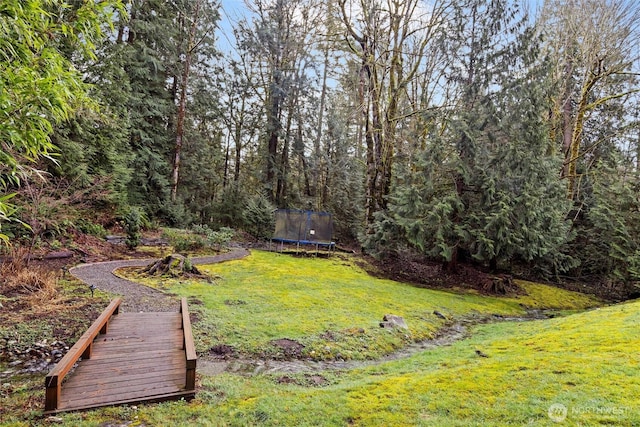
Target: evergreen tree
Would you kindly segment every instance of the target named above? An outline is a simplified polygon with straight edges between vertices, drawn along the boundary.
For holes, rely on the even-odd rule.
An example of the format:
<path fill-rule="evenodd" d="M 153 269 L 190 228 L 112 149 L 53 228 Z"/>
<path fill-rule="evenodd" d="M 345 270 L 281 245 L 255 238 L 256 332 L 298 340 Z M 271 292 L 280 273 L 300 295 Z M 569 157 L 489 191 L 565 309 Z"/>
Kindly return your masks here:
<path fill-rule="evenodd" d="M 354 55 L 359 64 L 357 92 L 359 96 L 358 109 L 362 116 L 362 130 L 366 148 L 365 217 L 367 227 L 372 224 L 375 213 L 386 209 L 393 178 L 392 172 L 396 152 L 400 149 L 403 136 L 401 130 L 406 119 L 416 113 L 416 103 L 407 100 L 407 87 L 415 83 L 422 67 L 432 53 L 431 46 L 443 28 L 441 17 L 448 13 L 451 3 L 447 1 L 430 3 L 429 12 L 425 13 L 418 0 L 390 1 L 366 0 L 352 1 L 338 0 L 340 14 L 347 34 L 348 54 Z"/>
<path fill-rule="evenodd" d="M 149 1 L 132 0 L 130 4 L 130 18 L 121 43 L 123 67 L 127 74 L 131 92 L 127 104 L 130 125 L 129 144 L 133 155 L 131 164 L 132 178 L 129 187 L 129 201 L 131 205 L 142 207 L 152 218 L 167 212 L 170 186 L 169 181 L 172 140 L 170 132 L 172 120 L 175 112 L 172 97 L 168 85 L 171 70 L 167 68 L 175 62 L 175 27 L 172 22 L 175 11 L 172 3 L 157 0 Z"/>
<path fill-rule="evenodd" d="M 174 208 L 178 211 L 172 214 L 173 222 L 184 224 L 194 221 L 200 224 L 212 224 L 216 221 L 212 214 L 224 180 L 224 151 L 222 146 L 220 92 L 216 79 L 226 71 L 217 64 L 219 53 L 215 46 L 215 33 L 216 23 L 219 18 L 217 10 L 218 5 L 210 1 L 196 0 L 185 0 L 180 5 L 180 15 L 177 20 L 180 40 L 178 60 L 172 86 L 177 113 L 172 150 L 172 187 Z M 177 212 L 182 212 L 183 218 L 179 218 Z"/>
<path fill-rule="evenodd" d="M 131 157 L 128 141 L 129 135 L 129 116 L 126 106 L 129 99 L 129 90 L 128 77 L 121 65 L 118 47 L 109 40 L 105 40 L 97 49 L 97 57 L 94 61 L 78 63 L 77 67 L 83 70 L 85 82 L 90 85 L 89 95 L 100 107 L 100 113 L 84 111 L 57 127 L 51 138 L 60 151 L 61 162 L 50 164 L 48 170 L 55 176 L 71 182 L 76 190 L 86 191 L 88 202 L 98 208 L 102 202 L 118 206 L 127 204 L 128 186 L 131 175 L 129 164 Z"/>
<path fill-rule="evenodd" d="M 335 237 L 356 242 L 363 230 L 364 203 L 365 199 L 362 183 L 364 179 L 364 170 L 361 160 L 354 155 L 353 141 L 358 141 L 349 128 L 349 119 L 344 101 L 338 94 L 332 94 L 328 97 L 332 105 L 327 114 L 327 129 L 323 139 L 324 151 L 320 165 L 324 168 L 318 172 L 321 184 L 321 206 L 333 214 Z"/>
<path fill-rule="evenodd" d="M 310 39 L 316 28 L 313 17 L 317 13 L 310 2 L 298 0 L 294 1 L 278 0 L 273 2 L 256 0 L 248 4 L 254 13 L 251 23 L 248 19 L 241 22 L 236 33 L 242 58 L 246 65 L 253 69 L 250 78 L 254 79 L 254 92 L 259 100 L 265 124 L 261 130 L 260 165 L 262 177 L 260 179 L 271 201 L 280 207 L 291 206 L 291 198 L 296 196 L 290 189 L 292 178 L 291 154 L 294 149 L 296 135 L 304 132 L 300 125 L 299 113 L 305 94 L 312 82 L 309 76 L 315 67 L 311 53 Z"/>
<path fill-rule="evenodd" d="M 468 255 L 495 268 L 501 263 L 515 260 L 534 261 L 551 254 L 558 255 L 568 236 L 569 225 L 564 220 L 567 208 L 562 187 L 557 178 L 558 159 L 549 154 L 548 132 L 543 119 L 546 111 L 543 74 L 537 59 L 537 41 L 532 31 L 524 26 L 526 15 L 519 18 L 518 10 L 504 2 L 476 2 L 457 11 L 459 35 L 448 45 L 455 49 L 452 78 L 459 86 L 460 108 L 452 113 L 444 131 L 437 129 L 432 132 L 429 145 L 398 183 L 390 209 L 392 218 L 401 228 L 407 241 L 422 252 L 445 261 L 449 268 L 455 269 L 459 254 Z"/>
<path fill-rule="evenodd" d="M 214 3 L 202 0 L 182 0 L 173 3 L 132 1 L 128 3 L 129 18 L 123 14 L 115 21 L 117 32 L 100 47 L 95 61 L 78 63 L 88 82 L 92 83 L 92 97 L 103 106 L 103 115 L 86 114 L 57 129 L 54 139 L 66 161 L 51 168 L 52 172 L 73 182 L 76 187 L 91 190 L 96 195 L 91 202 L 109 201 L 125 209 L 128 204 L 141 207 L 153 217 L 161 217 L 172 223 L 188 223 L 190 214 L 182 208 L 183 199 L 168 201 L 169 189 L 177 190 L 177 182 L 170 186 L 171 164 L 173 159 L 176 181 L 179 163 L 174 160 L 199 151 L 201 145 L 217 139 L 212 134 L 211 118 L 215 116 L 215 88 L 209 75 L 212 59 L 215 55 L 214 31 L 217 14 Z M 203 174 L 215 175 L 205 168 L 197 168 L 185 181 L 197 183 Z M 193 172 L 193 167 L 183 163 L 184 168 Z M 182 154 L 183 140 L 187 152 Z M 199 116 L 192 117 L 191 109 Z M 108 194 L 108 200 L 101 200 Z"/>
<path fill-rule="evenodd" d="M 174 101 L 177 107 L 175 129 L 171 129 L 175 135 L 173 150 L 171 199 L 175 203 L 178 192 L 183 147 L 188 141 L 188 129 L 190 121 L 195 123 L 207 121 L 203 124 L 197 124 L 201 131 L 196 134 L 202 134 L 202 130 L 207 128 L 210 116 L 216 111 L 215 104 L 199 112 L 205 116 L 194 118 L 191 104 L 195 104 L 189 100 L 199 97 L 197 102 L 200 106 L 212 104 L 202 100 L 215 100 L 213 79 L 208 76 L 211 72 L 211 64 L 217 54 L 214 43 L 216 23 L 218 19 L 217 5 L 207 0 L 185 0 L 178 3 L 178 15 L 175 21 L 177 27 L 178 41 L 177 62 L 173 77 L 173 85 L 172 89 Z"/>
<path fill-rule="evenodd" d="M 572 272 L 575 276 L 592 281 L 604 282 L 605 286 L 609 286 L 618 293 L 637 292 L 638 290 L 634 285 L 640 281 L 640 203 L 638 197 L 638 184 L 637 177 L 624 173 L 620 173 L 623 162 L 619 156 L 613 156 L 612 161 L 600 161 L 590 175 L 590 185 L 584 185 L 590 189 L 584 197 L 585 208 L 575 223 L 578 238 L 574 246 L 580 249 L 573 252 L 581 261 L 580 267 Z"/>

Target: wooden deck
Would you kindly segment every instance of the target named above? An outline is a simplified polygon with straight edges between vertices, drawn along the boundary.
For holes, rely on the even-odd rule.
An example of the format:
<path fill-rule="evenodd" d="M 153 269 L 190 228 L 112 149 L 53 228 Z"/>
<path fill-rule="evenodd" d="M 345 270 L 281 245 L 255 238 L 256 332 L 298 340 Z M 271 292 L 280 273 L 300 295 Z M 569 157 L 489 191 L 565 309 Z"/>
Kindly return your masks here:
<path fill-rule="evenodd" d="M 195 353 L 186 303 L 183 299 L 180 312 L 144 313 L 127 313 L 113 314 L 104 326 L 93 324 L 104 333 L 97 334 L 90 344 L 89 351 L 81 350 L 82 358 L 75 370 L 67 376 L 65 381 L 56 376 L 61 372 L 65 376 L 63 360 L 47 375 L 47 400 L 45 407 L 46 413 L 80 410 L 104 406 L 194 397 L 195 393 Z M 61 382 L 57 397 L 53 398 L 54 376 L 56 383 Z"/>

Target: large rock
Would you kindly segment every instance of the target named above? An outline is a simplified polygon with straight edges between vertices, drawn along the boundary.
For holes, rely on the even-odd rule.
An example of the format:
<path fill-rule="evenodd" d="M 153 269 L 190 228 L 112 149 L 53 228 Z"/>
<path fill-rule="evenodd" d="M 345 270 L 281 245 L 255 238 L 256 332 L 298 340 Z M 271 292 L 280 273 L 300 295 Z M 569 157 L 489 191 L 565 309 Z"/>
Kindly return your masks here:
<path fill-rule="evenodd" d="M 388 314 L 383 317 L 383 321 L 379 323 L 381 328 L 398 328 L 409 329 L 403 317 L 391 314 Z"/>

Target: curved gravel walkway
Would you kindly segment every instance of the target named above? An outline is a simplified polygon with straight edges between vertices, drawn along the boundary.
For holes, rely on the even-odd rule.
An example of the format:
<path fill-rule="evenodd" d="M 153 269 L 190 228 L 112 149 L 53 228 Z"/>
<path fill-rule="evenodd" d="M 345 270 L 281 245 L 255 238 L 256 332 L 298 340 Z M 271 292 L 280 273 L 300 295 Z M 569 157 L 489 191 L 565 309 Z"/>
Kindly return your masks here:
<path fill-rule="evenodd" d="M 125 267 L 143 267 L 158 259 L 143 259 L 120 260 L 86 264 L 73 267 L 69 270 L 71 274 L 88 285 L 93 286 L 97 289 L 123 296 L 121 307 L 122 311 L 134 312 L 179 311 L 179 304 L 176 298 L 160 291 L 116 276 L 112 273 L 117 269 Z M 229 252 L 213 256 L 197 257 L 192 258 L 193 264 L 210 264 L 242 258 L 248 255 L 249 251 L 245 249 L 235 249 Z"/>

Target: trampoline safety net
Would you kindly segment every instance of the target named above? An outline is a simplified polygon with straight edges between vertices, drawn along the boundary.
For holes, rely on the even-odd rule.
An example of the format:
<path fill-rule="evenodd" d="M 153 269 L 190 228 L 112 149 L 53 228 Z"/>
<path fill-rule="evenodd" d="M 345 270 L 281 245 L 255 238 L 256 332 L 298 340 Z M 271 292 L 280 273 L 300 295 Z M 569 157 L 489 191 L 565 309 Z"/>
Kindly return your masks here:
<path fill-rule="evenodd" d="M 333 224 L 331 214 L 324 212 L 320 212 L 297 210 L 281 209 L 276 211 L 275 216 L 275 230 L 272 239 L 276 241 L 309 244 L 317 244 L 332 245 Z"/>

